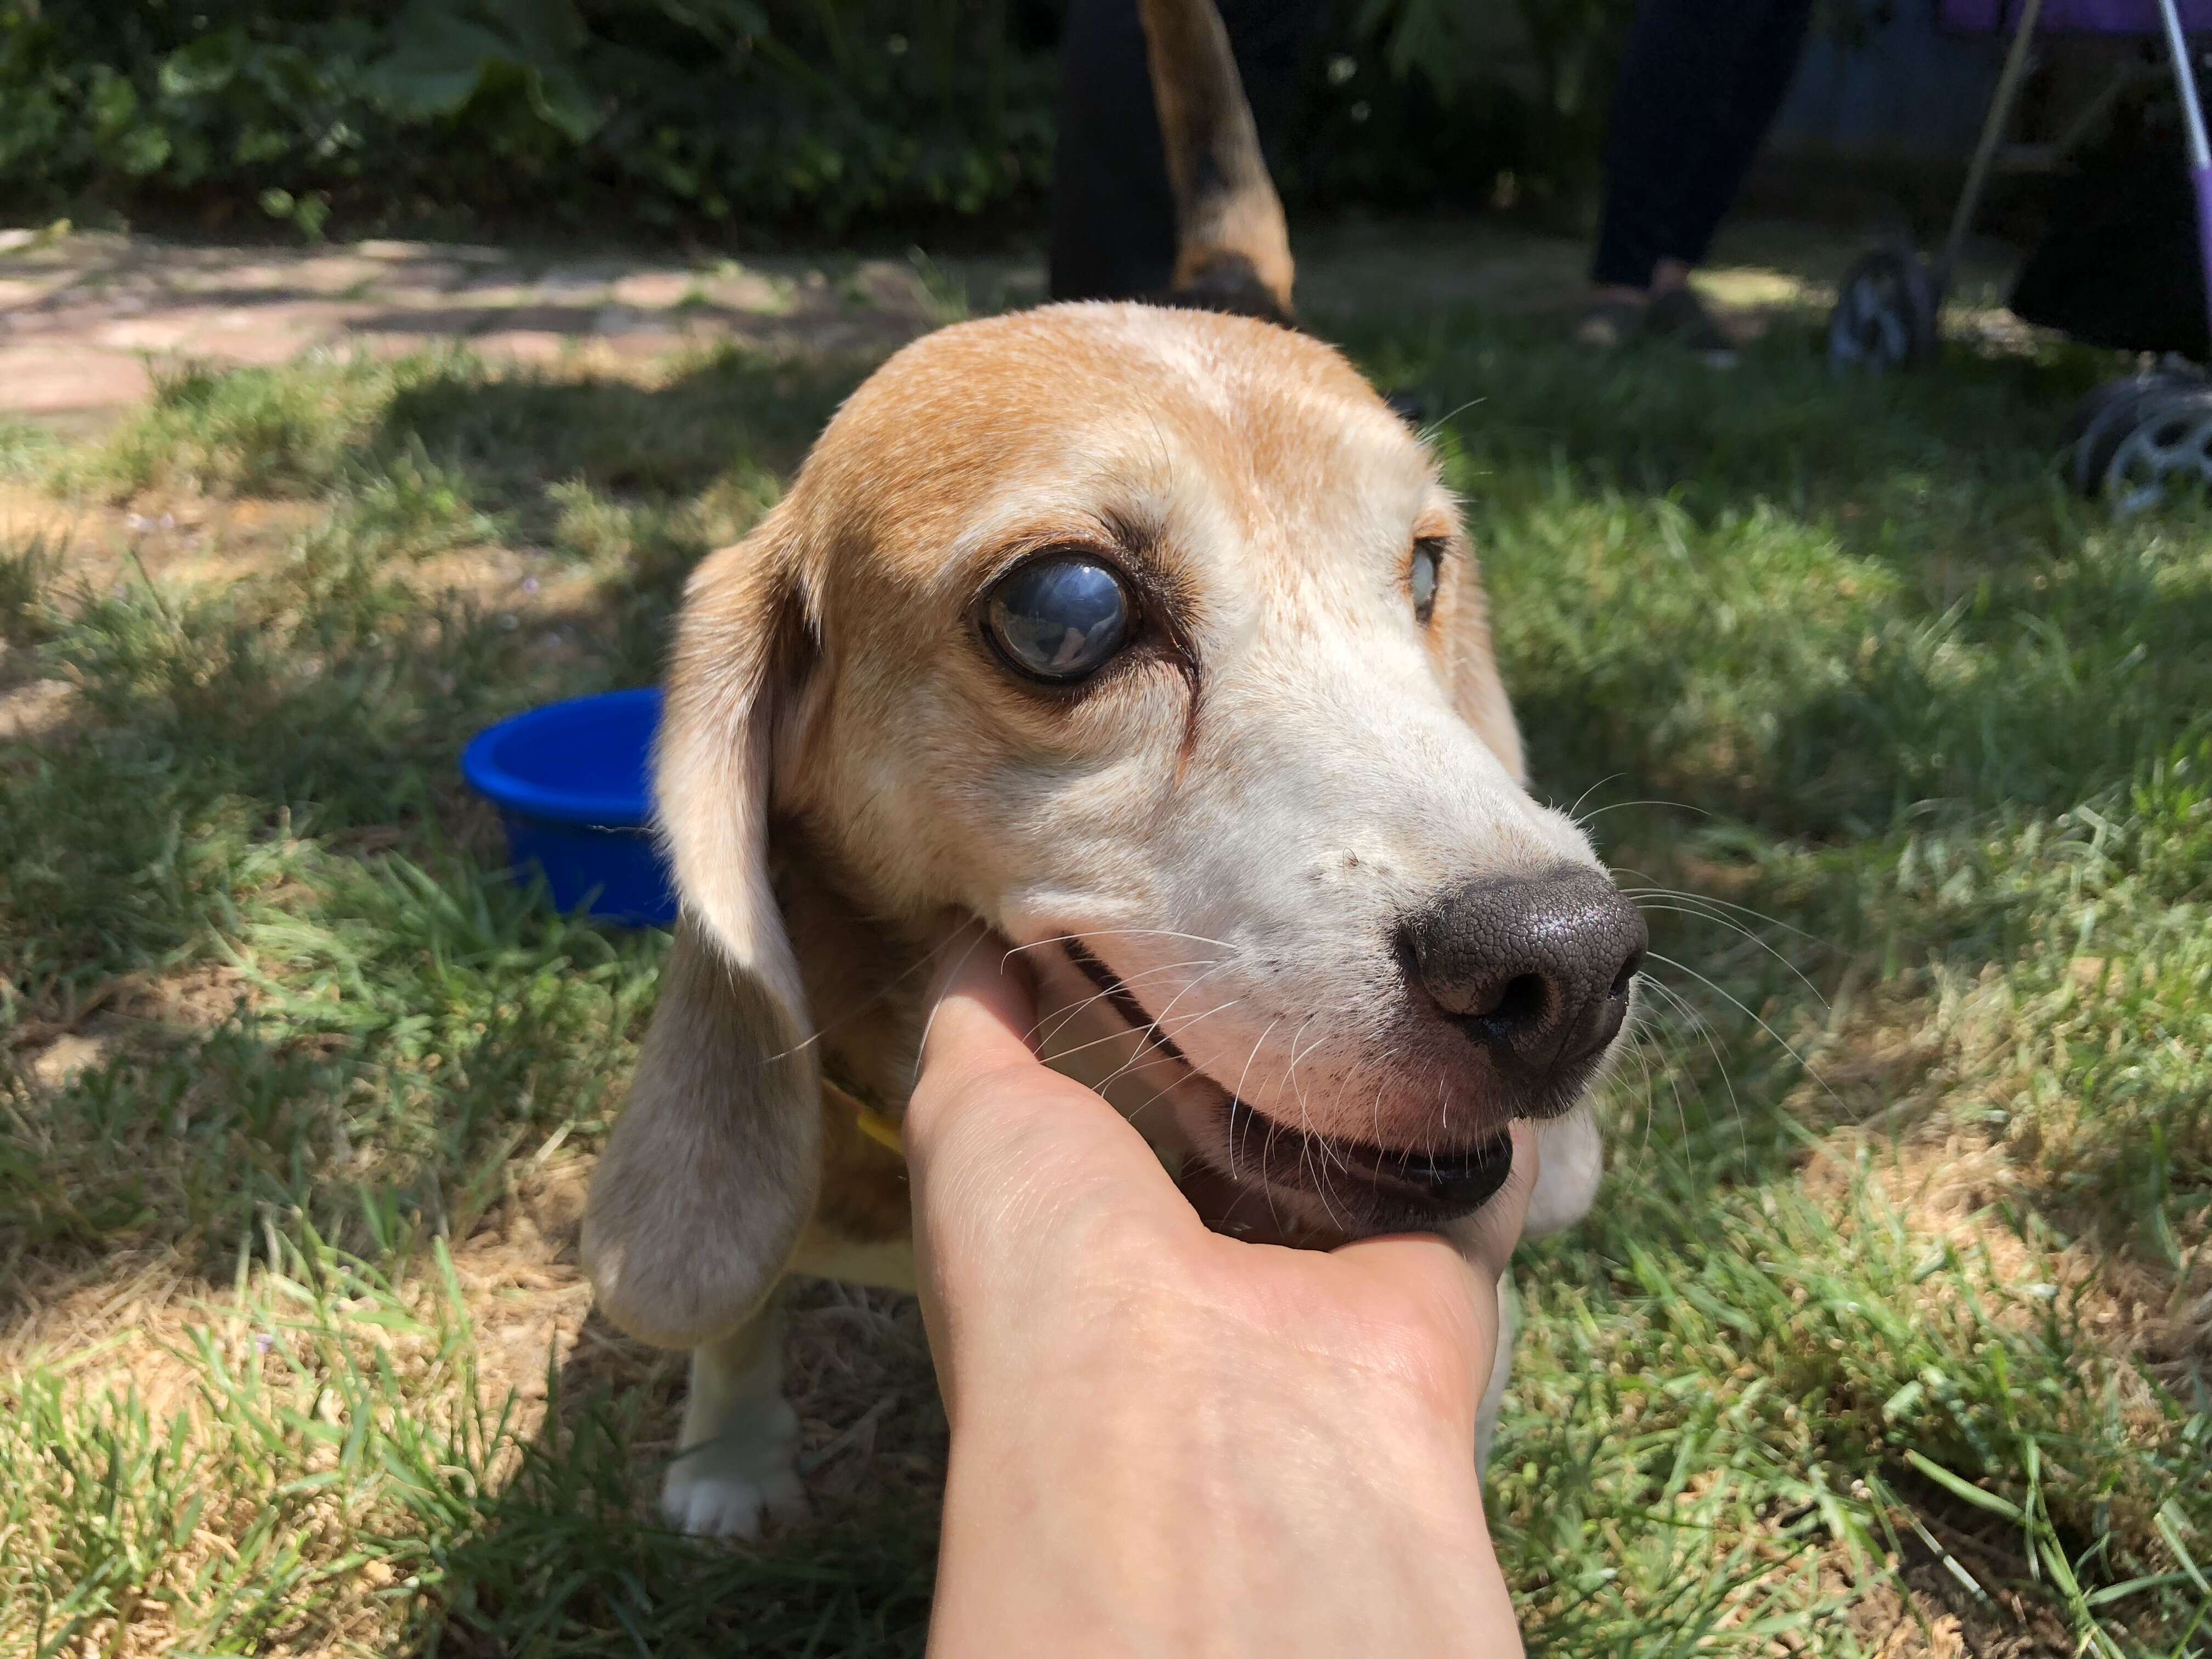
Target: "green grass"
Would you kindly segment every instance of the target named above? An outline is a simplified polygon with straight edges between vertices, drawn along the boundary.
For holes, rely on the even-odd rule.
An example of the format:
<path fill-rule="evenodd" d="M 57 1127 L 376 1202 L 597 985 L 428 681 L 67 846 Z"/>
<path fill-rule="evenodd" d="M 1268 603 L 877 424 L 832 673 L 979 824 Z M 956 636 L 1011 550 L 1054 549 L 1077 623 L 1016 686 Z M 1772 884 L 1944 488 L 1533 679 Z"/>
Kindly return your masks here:
<path fill-rule="evenodd" d="M 1322 319 L 1379 375 L 1459 410 L 1439 434 L 1488 568 L 1503 653 L 1544 792 L 1580 809 L 1650 912 L 1663 983 L 1615 1092 L 1613 1175 L 1591 1221 L 1526 1257 L 1526 1329 L 1491 1481 L 1494 1525 L 1536 1650 L 1561 1656 L 1958 1651 L 2185 1654 L 2212 1642 L 2212 515 L 2194 507 L 2123 525 L 2063 494 L 2051 463 L 2069 401 L 2111 365 L 2081 354 L 1948 358 L 1937 374 L 1890 384 L 1833 383 L 1789 327 L 1726 378 L 1660 359 L 1597 364 L 1510 320 Z M 550 916 L 496 876 L 496 834 L 454 774 L 467 735 L 530 702 L 650 678 L 684 569 L 759 514 L 863 363 L 702 357 L 652 383 L 514 373 L 451 355 L 167 378 L 150 408 L 97 442 L 8 444 L 15 472 L 90 502 L 270 497 L 283 512 L 209 521 L 248 574 L 197 583 L 53 539 L 0 550 L 0 695 L 33 679 L 73 686 L 64 726 L 0 751 L 0 1650 L 33 1652 L 918 1653 L 933 1546 L 923 1471 L 764 1551 L 692 1547 L 650 1522 L 674 1380 L 599 1328 L 520 1364 L 486 1331 L 531 1297 L 471 1264 L 560 1254 L 514 1243 L 583 1171 L 616 1104 L 659 967 L 659 943 Z M 538 584 L 534 601 L 460 579 L 493 563 Z M 41 1071 L 57 1041 L 91 1038 L 81 1071 Z"/>

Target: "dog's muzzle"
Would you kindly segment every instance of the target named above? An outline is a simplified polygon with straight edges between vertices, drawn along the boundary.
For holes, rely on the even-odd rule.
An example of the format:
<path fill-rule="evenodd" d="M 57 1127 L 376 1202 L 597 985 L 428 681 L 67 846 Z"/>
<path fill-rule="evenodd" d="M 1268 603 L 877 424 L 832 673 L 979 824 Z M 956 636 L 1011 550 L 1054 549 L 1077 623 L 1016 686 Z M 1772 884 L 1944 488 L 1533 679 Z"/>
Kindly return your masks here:
<path fill-rule="evenodd" d="M 1195 1067 L 1121 979 L 1081 943 L 1065 942 L 1070 961 L 1145 1042 L 1219 1091 L 1226 1115 L 1228 1178 L 1234 1183 L 1314 1200 L 1333 1228 L 1352 1236 L 1432 1228 L 1474 1212 L 1504 1185 L 1513 1158 L 1506 1126 L 1512 1119 L 1553 1117 L 1575 1104 L 1621 1028 L 1648 944 L 1643 914 L 1598 871 L 1565 865 L 1531 877 L 1491 877 L 1460 885 L 1405 921 L 1394 939 L 1419 1019 L 1441 1024 L 1461 1049 L 1473 1095 L 1466 1117 L 1474 1138 L 1449 1145 L 1385 1146 L 1305 1130 L 1256 1109 Z"/>

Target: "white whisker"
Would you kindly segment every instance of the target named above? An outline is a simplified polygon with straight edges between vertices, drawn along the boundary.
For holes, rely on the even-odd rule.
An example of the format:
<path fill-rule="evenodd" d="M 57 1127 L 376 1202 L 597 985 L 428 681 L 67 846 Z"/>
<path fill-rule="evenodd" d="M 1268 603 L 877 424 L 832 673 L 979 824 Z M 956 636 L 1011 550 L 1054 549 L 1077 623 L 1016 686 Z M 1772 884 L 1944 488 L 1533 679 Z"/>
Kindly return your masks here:
<path fill-rule="evenodd" d="M 933 1004 L 915 1048 L 914 1077 L 911 1083 L 918 1083 L 922 1055 L 926 1049 L 939 1004 Z M 968 959 L 989 935 L 979 931 L 971 941 L 956 968 L 964 966 Z"/>
<path fill-rule="evenodd" d="M 1079 1001 L 1066 1005 L 1042 1017 L 1029 1034 L 1042 1043 L 1048 1043 L 1075 1018 L 1100 1001 L 1110 999 L 1116 990 L 1124 990 L 1158 976 L 1192 967 L 1216 968 L 1222 965 L 1222 958 L 1209 958 L 1162 964 L 1142 970 L 1126 978 L 1116 975 L 1114 988 L 1097 991 Z M 1048 1033 L 1042 1029 L 1048 1021 L 1058 1021 Z"/>
<path fill-rule="evenodd" d="M 1267 1038 L 1281 1021 L 1279 1015 L 1263 1030 L 1255 1042 L 1240 1073 L 1237 1087 L 1231 1094 L 1228 1147 L 1231 1178 L 1235 1179 L 1236 1133 L 1235 1114 L 1243 1099 L 1243 1086 L 1254 1060 Z"/>
<path fill-rule="evenodd" d="M 1711 817 L 1711 811 L 1685 803 L 1659 799 L 1644 799 L 1609 804 L 1574 820 L 1579 828 L 1606 812 L 1640 806 L 1656 806 L 1692 813 L 1701 817 Z"/>
<path fill-rule="evenodd" d="M 1150 1022 L 1140 1034 L 1140 1042 L 1147 1042 L 1155 1036 L 1164 1036 L 1163 1024 L 1168 1014 L 1182 997 L 1214 974 L 1231 966 L 1241 965 L 1241 957 L 1221 963 L 1190 980 Z M 1102 1091 L 1126 1069 L 1126 1066 L 1111 1073 L 1098 1085 Z"/>
<path fill-rule="evenodd" d="M 1724 988 L 1705 975 L 1680 962 L 1651 951 L 1649 958 L 1689 975 L 1724 999 L 1753 1021 L 1803 1069 L 1840 1108 L 1844 1103 L 1813 1066 L 1765 1019 Z"/>
<path fill-rule="evenodd" d="M 1418 441 L 1426 446 L 1443 432 L 1447 424 L 1460 414 L 1486 401 L 1486 395 L 1480 395 L 1467 400 L 1448 413 L 1419 429 L 1417 435 Z"/>
<path fill-rule="evenodd" d="M 1647 975 L 1644 981 L 1655 994 L 1664 997 L 1688 1024 L 1692 1033 L 1704 1040 L 1714 1060 L 1717 1070 L 1729 1095 L 1732 1112 L 1741 1120 L 1741 1107 L 1735 1097 L 1725 1060 L 1706 1021 L 1673 988 Z M 1686 1139 L 1688 1134 L 1686 1111 L 1679 1081 L 1669 1071 L 1670 1088 L 1677 1108 L 1678 1125 Z"/>
<path fill-rule="evenodd" d="M 1651 896 L 1687 901 L 1739 913 L 1765 925 L 1787 932 L 1822 948 L 1829 948 L 1829 941 L 1754 908 L 1710 894 L 1656 885 L 1636 888 L 1620 888 L 1624 895 L 1632 897 Z M 1649 872 L 1625 866 L 1608 866 L 1614 877 L 1623 874 L 1648 876 Z"/>
<path fill-rule="evenodd" d="M 1168 1083 L 1137 1107 L 1123 1115 L 1133 1122 L 1141 1115 L 1194 1078 L 1201 1075 L 1188 1066 L 1178 1066 Z M 1239 1006 L 1244 999 L 1240 997 L 1192 1018 L 1186 1027 L 1212 1015 Z M 1156 1050 L 1152 1059 L 1173 1061 L 1163 1052 Z M 1133 1073 L 1141 1068 L 1137 1064 L 1123 1068 Z M 1234 1110 L 1233 1098 L 1231 1109 Z"/>
<path fill-rule="evenodd" d="M 1648 913 L 1676 914 L 1709 921 L 1729 929 L 1762 950 L 1789 969 L 1820 1005 L 1825 1012 L 1829 1006 L 1827 1000 L 1805 973 L 1775 947 L 1734 919 L 1682 905 L 1656 903 L 1632 895 L 1633 902 Z"/>
<path fill-rule="evenodd" d="M 1204 944 L 1234 951 L 1240 949 L 1230 941 L 1168 929 L 1125 927 L 1090 929 L 1080 933 L 1068 932 L 1010 947 L 1006 954 L 1014 955 L 1052 945 L 1073 943 L 1080 945 L 1089 939 L 1116 937 L 1164 937 Z"/>
<path fill-rule="evenodd" d="M 1577 797 L 1572 805 L 1566 809 L 1566 817 L 1579 826 L 1581 820 L 1577 815 L 1583 802 L 1589 795 L 1615 779 L 1626 775 L 1619 771 L 1601 778 L 1590 785 Z"/>

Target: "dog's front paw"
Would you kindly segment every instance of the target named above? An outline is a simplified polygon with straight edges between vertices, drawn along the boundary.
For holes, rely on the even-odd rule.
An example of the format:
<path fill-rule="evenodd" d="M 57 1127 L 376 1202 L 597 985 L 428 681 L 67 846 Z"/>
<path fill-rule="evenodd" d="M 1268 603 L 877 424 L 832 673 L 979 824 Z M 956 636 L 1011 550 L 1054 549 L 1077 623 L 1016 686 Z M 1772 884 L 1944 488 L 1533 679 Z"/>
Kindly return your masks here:
<path fill-rule="evenodd" d="M 786 1471 L 762 1482 L 740 1476 L 710 1475 L 690 1480 L 672 1472 L 665 1486 L 661 1501 L 664 1516 L 672 1525 L 690 1535 L 757 1541 L 765 1522 L 771 1518 L 787 1524 L 805 1519 L 807 1510 L 804 1491 L 794 1472 Z"/>
<path fill-rule="evenodd" d="M 768 1518 L 787 1522 L 803 1518 L 806 1511 L 805 1492 L 795 1468 L 798 1420 L 789 1404 L 779 1400 L 749 1420 L 729 1422 L 721 1435 L 684 1450 L 669 1468 L 660 1499 L 664 1516 L 672 1525 L 692 1535 L 757 1540 Z"/>

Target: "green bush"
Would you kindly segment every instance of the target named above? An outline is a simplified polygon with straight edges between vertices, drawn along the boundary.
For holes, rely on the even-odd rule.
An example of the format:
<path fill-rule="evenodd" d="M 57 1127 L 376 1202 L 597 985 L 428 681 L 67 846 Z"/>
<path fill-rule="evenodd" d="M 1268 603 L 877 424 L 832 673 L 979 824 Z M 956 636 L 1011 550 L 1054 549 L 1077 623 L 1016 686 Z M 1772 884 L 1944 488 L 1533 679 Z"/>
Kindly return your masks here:
<path fill-rule="evenodd" d="M 317 236 L 334 213 L 346 228 L 461 216 L 488 222 L 724 231 L 896 228 L 1034 211 L 1049 176 L 1060 0 L 0 0 L 0 211 L 273 216 Z M 1282 179 L 1292 202 L 1463 203 L 1488 198 L 1506 173 L 1540 191 L 1586 173 L 1599 87 L 1626 0 L 1524 0 L 1516 9 L 1457 0 L 1337 0 Z"/>

